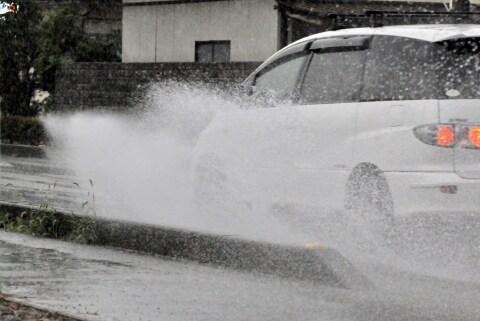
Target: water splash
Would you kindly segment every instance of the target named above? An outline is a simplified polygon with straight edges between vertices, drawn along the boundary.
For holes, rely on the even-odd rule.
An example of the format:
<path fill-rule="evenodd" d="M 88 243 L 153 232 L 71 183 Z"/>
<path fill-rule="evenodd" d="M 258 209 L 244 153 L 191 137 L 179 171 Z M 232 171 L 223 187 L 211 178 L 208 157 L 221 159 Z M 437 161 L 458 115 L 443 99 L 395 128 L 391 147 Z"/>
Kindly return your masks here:
<path fill-rule="evenodd" d="M 152 85 L 146 92 L 136 109 L 123 114 L 100 112 L 77 112 L 72 114 L 47 116 L 44 120 L 54 147 L 50 157 L 60 160 L 86 181 L 92 179 L 97 197 L 96 211 L 99 216 L 169 226 L 250 237 L 282 241 L 292 238 L 288 227 L 281 223 L 275 225 L 273 221 L 265 219 L 261 225 L 245 220 L 243 225 L 228 224 L 218 225 L 214 217 L 202 215 L 194 206 L 192 200 L 192 153 L 198 136 L 218 112 L 253 107 L 236 93 L 196 86 L 170 82 Z"/>
<path fill-rule="evenodd" d="M 420 273 L 457 277 L 461 279 L 478 280 L 471 272 L 479 259 L 478 249 L 461 251 L 465 242 L 460 240 L 454 248 L 449 244 L 445 234 L 428 237 L 417 221 L 405 221 L 400 224 L 402 231 L 394 250 L 382 246 L 382 241 L 369 234 L 368 226 L 338 213 L 321 213 L 316 209 L 296 209 L 273 213 L 266 209 L 256 209 L 249 216 L 221 223 L 212 216 L 205 215 L 195 207 L 192 195 L 192 155 L 197 138 L 217 112 L 256 108 L 237 94 L 199 86 L 193 86 L 171 82 L 152 85 L 137 105 L 136 109 L 123 114 L 100 112 L 80 112 L 64 115 L 50 115 L 44 119 L 54 147 L 52 156 L 74 170 L 77 176 L 84 178 L 83 185 L 88 186 L 88 178 L 93 181 L 97 198 L 96 211 L 99 216 L 232 235 L 277 242 L 298 243 L 318 241 L 336 249 L 349 258 L 369 264 L 373 262 Z M 459 258 L 462 262 L 452 262 L 451 257 Z M 427 222 L 427 226 L 439 230 L 431 223 Z M 446 240 L 443 244 L 437 240 Z"/>

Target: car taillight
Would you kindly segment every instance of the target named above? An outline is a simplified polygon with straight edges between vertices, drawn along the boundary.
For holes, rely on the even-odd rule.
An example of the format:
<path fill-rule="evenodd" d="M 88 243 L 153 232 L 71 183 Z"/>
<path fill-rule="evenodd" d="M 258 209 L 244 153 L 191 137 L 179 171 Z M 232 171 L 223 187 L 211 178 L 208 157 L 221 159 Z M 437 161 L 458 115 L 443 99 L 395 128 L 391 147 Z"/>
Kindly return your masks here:
<path fill-rule="evenodd" d="M 455 141 L 455 134 L 454 129 L 452 126 L 446 125 L 440 125 L 437 130 L 437 134 L 436 139 L 438 144 L 442 146 L 451 146 Z"/>
<path fill-rule="evenodd" d="M 425 143 L 433 146 L 446 147 L 452 147 L 455 143 L 456 138 L 455 129 L 452 124 L 428 124 L 420 126 L 414 128 L 414 133 L 417 138 L 421 141 Z"/>
<path fill-rule="evenodd" d="M 475 149 L 480 148 L 480 125 L 460 124 L 456 125 L 452 124 L 428 124 L 426 125 L 422 125 L 414 128 L 414 135 L 421 141 L 432 146 L 445 147 L 450 147 L 457 146 L 460 148 L 473 148 Z"/>
<path fill-rule="evenodd" d="M 477 147 L 480 147 L 480 127 L 470 127 L 468 133 L 468 139 L 470 143 Z"/>

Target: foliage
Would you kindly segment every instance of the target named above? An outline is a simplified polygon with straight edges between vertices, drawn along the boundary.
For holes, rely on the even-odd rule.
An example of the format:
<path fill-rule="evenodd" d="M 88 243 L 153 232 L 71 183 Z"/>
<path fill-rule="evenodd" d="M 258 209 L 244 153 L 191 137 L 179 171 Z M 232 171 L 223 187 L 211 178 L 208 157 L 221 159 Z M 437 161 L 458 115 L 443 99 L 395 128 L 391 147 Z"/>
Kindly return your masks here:
<path fill-rule="evenodd" d="M 15 215 L 9 212 L 0 212 L 0 227 L 7 231 L 23 233 L 29 234 L 35 236 L 49 237 L 57 239 L 64 237 L 67 234 L 65 222 L 61 216 L 53 210 L 43 205 L 39 209 L 29 210 L 21 212 L 19 215 Z"/>
<path fill-rule="evenodd" d="M 94 244 L 97 238 L 95 224 L 91 217 L 73 216 L 69 216 L 58 212 L 44 204 L 37 209 L 26 210 L 18 213 L 0 208 L 0 228 L 8 232 L 14 232 L 27 234 L 35 236 L 66 240 L 84 244 Z"/>
<path fill-rule="evenodd" d="M 22 9 L 18 13 L 5 15 L 4 19 L 0 20 L 0 29 L 2 33 L 0 40 L 0 96 L 2 97 L 1 106 L 2 114 L 15 114 L 25 116 L 34 116 L 37 111 L 30 107 L 30 101 L 35 89 L 34 76 L 32 70 L 35 62 L 39 55 L 40 49 L 38 41 L 40 32 L 40 26 L 42 19 L 41 12 L 39 7 L 35 0 L 18 0 L 17 2 Z"/>
<path fill-rule="evenodd" d="M 108 61 L 119 61 L 118 44 L 120 43 L 119 32 L 105 35 L 89 35 L 84 32 L 83 27 L 83 16 L 79 14 L 75 7 L 69 6 L 64 6 L 54 9 L 47 13 L 44 21 L 41 26 L 40 39 L 39 43 L 41 50 L 38 58 L 35 62 L 35 67 L 38 83 L 40 88 L 50 92 L 54 91 L 56 69 L 62 64 L 77 62 Z"/>
<path fill-rule="evenodd" d="M 0 141 L 3 143 L 31 145 L 39 145 L 48 141 L 48 137 L 45 129 L 42 123 L 39 119 L 34 117 L 12 116 L 0 116 Z"/>
<path fill-rule="evenodd" d="M 84 37 L 82 26 L 82 17 L 76 14 L 71 7 L 60 7 L 47 13 L 44 20 L 41 25 L 38 43 L 41 50 L 34 64 L 37 80 L 41 89 L 50 91 L 54 90 L 55 74 L 56 67 L 60 64 L 74 62 L 77 54 L 76 50 L 80 45 Z"/>
<path fill-rule="evenodd" d="M 42 109 L 48 110 L 53 103 L 53 95 L 47 102 L 46 107 L 32 102 L 32 98 L 36 89 L 45 90 L 53 94 L 55 86 L 55 73 L 60 64 L 76 62 L 107 61 L 120 61 L 121 37 L 119 32 L 103 35 L 89 35 L 84 30 L 84 14 L 88 13 L 89 2 L 82 5 L 57 5 L 43 13 L 35 0 L 17 0 L 20 10 L 15 14 L 9 14 L 5 16 L 5 20 L 0 20 L 0 29 L 2 33 L 0 40 L 0 83 L 1 111 L 3 115 L 35 116 Z"/>
<path fill-rule="evenodd" d="M 77 49 L 78 53 L 76 61 L 79 62 L 121 62 L 121 31 L 114 31 L 108 34 L 90 35 L 86 36 Z"/>
<path fill-rule="evenodd" d="M 85 215 L 68 215 L 64 213 L 58 213 L 54 208 L 52 193 L 55 189 L 56 183 L 53 186 L 53 191 L 49 185 L 49 191 L 43 191 L 37 190 L 38 193 L 44 194 L 45 198 L 42 204 L 36 208 L 20 211 L 19 208 L 7 209 L 0 207 L 0 229 L 10 232 L 15 232 L 44 237 L 57 239 L 61 239 L 86 244 L 91 244 L 96 242 L 97 238 L 97 233 L 94 219 L 96 215 L 94 206 L 95 198 L 93 188 L 93 182 L 90 180 L 92 190 L 88 194 L 91 199 L 91 206 L 87 207 L 90 201 L 83 202 L 83 207 L 85 211 Z M 21 191 L 18 196 L 23 197 Z"/>
<path fill-rule="evenodd" d="M 71 217 L 71 224 L 73 227 L 70 233 L 66 236 L 66 240 L 84 244 L 94 244 L 97 239 L 97 233 L 95 223 L 92 218 L 87 216 L 83 217 L 79 216 L 74 216 L 76 217 Z"/>

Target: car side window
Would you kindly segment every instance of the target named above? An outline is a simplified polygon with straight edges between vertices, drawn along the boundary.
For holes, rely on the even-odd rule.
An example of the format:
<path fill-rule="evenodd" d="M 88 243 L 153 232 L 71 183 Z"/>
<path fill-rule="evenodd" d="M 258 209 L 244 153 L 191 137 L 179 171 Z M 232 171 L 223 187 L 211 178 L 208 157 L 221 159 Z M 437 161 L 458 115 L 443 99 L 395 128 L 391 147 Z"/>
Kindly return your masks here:
<path fill-rule="evenodd" d="M 300 99 L 300 104 L 344 103 L 358 101 L 362 82 L 366 50 L 356 50 L 352 51 L 315 52 L 313 56 L 301 88 Z"/>
<path fill-rule="evenodd" d="M 430 42 L 407 38 L 388 36 L 374 36 L 367 58 L 365 73 L 364 88 L 362 92 L 362 101 L 416 100 L 429 99 L 435 99 L 437 91 L 436 85 L 436 75 L 434 63 L 433 47 Z"/>
<path fill-rule="evenodd" d="M 256 76 L 252 90 L 255 97 L 270 101 L 271 103 L 282 102 L 291 102 L 294 97 L 294 93 L 296 89 L 298 78 L 303 65 L 307 56 L 307 52 L 301 52 L 284 57 L 274 62 L 265 68 Z"/>

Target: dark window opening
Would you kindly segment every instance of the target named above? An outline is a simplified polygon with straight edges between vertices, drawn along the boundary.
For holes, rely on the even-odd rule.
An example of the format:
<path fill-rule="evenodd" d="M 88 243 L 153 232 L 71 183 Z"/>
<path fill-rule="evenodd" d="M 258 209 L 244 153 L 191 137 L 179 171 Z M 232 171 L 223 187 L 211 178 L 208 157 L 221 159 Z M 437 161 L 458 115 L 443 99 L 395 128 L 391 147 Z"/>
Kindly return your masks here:
<path fill-rule="evenodd" d="M 196 41 L 195 44 L 195 62 L 206 63 L 215 63 L 230 62 L 230 41 Z"/>
<path fill-rule="evenodd" d="M 362 101 L 409 100 L 450 99 L 469 99 L 480 98 L 480 47 L 478 38 L 470 38 L 456 39 L 435 43 L 413 39 L 389 36 L 375 36 L 368 56 L 365 73 L 365 85 L 362 95 Z"/>
<path fill-rule="evenodd" d="M 362 101 L 369 101 L 408 100 L 421 100 L 436 99 L 438 90 L 437 87 L 437 76 L 434 63 L 435 59 L 431 42 L 399 37 L 387 36 L 374 36 L 370 50 L 368 54 L 365 72 L 364 87 L 362 94 Z"/>
<path fill-rule="evenodd" d="M 253 94 L 255 98 L 261 100 L 267 105 L 272 105 L 290 103 L 294 100 L 294 96 L 300 72 L 307 56 L 307 52 L 300 52 L 279 59 L 267 66 L 261 71 L 256 76 L 253 88 Z"/>
<path fill-rule="evenodd" d="M 440 99 L 476 99 L 480 98 L 480 38 L 464 38 L 444 41 L 435 44 L 434 48 L 435 54 L 435 64 L 438 71 L 438 78 L 439 82 L 438 87 L 440 91 L 439 96 Z"/>
<path fill-rule="evenodd" d="M 366 52 L 365 50 L 355 51 L 329 52 L 325 53 L 320 52 L 313 55 L 312 59 L 303 83 L 300 95 L 300 104 L 343 103 L 354 102 L 359 100 L 359 96 L 361 88 Z"/>

